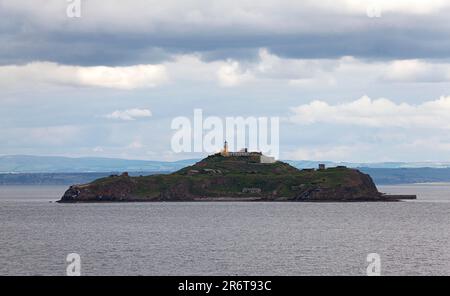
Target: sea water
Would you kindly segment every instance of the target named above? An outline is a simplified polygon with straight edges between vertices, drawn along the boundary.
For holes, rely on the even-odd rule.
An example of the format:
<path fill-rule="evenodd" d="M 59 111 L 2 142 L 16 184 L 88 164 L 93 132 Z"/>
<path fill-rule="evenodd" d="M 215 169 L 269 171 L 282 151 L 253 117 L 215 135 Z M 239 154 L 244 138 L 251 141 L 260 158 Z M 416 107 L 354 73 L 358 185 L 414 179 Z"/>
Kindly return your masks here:
<path fill-rule="evenodd" d="M 418 194 L 418 201 L 379 203 L 344 203 L 232 202 L 63 204 L 54 203 L 67 188 L 59 186 L 0 186 L 0 275 L 65 275 L 68 263 L 66 259 L 69 253 L 80 254 L 82 275 L 366 275 L 368 253 L 378 253 L 381 257 L 381 275 L 450 275 L 450 184 L 422 184 L 422 185 L 378 186 L 381 192 L 403 194 Z"/>

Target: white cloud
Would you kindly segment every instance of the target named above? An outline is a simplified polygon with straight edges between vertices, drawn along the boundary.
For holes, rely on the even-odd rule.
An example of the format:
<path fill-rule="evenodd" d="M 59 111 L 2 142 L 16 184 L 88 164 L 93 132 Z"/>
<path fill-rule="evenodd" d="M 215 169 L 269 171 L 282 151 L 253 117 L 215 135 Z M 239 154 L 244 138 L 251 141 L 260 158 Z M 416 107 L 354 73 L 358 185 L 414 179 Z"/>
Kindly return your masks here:
<path fill-rule="evenodd" d="M 449 6 L 450 4 L 445 0 L 394 0 L 396 1 L 388 0 L 333 0 L 317 1 L 311 0 L 307 2 L 314 2 L 314 5 L 323 9 L 329 10 L 344 11 L 351 13 L 356 13 L 365 12 L 369 6 L 377 6 L 381 11 L 392 12 L 407 14 L 429 14 L 437 12 Z"/>
<path fill-rule="evenodd" d="M 259 61 L 251 69 L 255 76 L 262 78 L 288 80 L 296 81 L 304 79 L 310 79 L 321 75 L 326 72 L 331 72 L 335 70 L 339 64 L 340 59 L 333 60 L 331 59 L 303 59 L 283 58 L 271 53 L 266 48 L 261 48 L 259 51 Z"/>
<path fill-rule="evenodd" d="M 129 90 L 139 88 L 148 88 L 155 87 L 164 83 L 168 80 L 168 75 L 165 66 L 161 65 L 138 65 L 126 67 L 111 67 L 101 66 L 89 67 L 62 65 L 50 62 L 35 62 L 24 65 L 14 65 L 0 66 L 0 86 L 9 87 L 16 85 L 26 85 L 41 84 L 92 87 L 100 87 Z"/>
<path fill-rule="evenodd" d="M 393 82 L 398 83 L 437 82 L 450 82 L 450 63 L 433 63 L 422 60 L 402 60 L 370 62 L 352 57 L 344 57 L 336 59 L 296 59 L 279 57 L 262 47 L 259 52 L 259 58 L 254 61 L 240 62 L 234 59 L 210 61 L 203 61 L 199 55 L 174 55 L 171 60 L 157 65 L 134 65 L 126 67 L 111 67 L 101 66 L 89 67 L 62 65 L 50 62 L 35 62 L 24 65 L 10 65 L 0 66 L 0 82 L 1 90 L 7 90 L 11 88 L 24 89 L 33 86 L 96 87 L 128 90 L 157 87 L 169 81 L 169 75 L 172 82 L 177 83 L 184 81 L 206 83 L 214 82 L 223 87 L 236 87 L 251 83 L 254 84 L 271 82 L 277 82 L 296 87 L 317 87 L 341 85 L 349 81 L 353 84 L 360 82 L 367 83 L 380 83 Z"/>
<path fill-rule="evenodd" d="M 252 75 L 247 71 L 241 69 L 240 64 L 236 61 L 227 61 L 226 63 L 220 66 L 217 72 L 217 76 L 220 84 L 226 87 L 236 86 L 246 81 L 252 80 Z"/>
<path fill-rule="evenodd" d="M 216 80 L 219 85 L 225 87 L 235 87 L 243 85 L 247 83 L 264 82 L 271 80 L 284 82 L 288 85 L 316 85 L 323 83 L 330 85 L 334 84 L 333 71 L 336 71 L 341 63 L 354 62 L 354 59 L 344 58 L 335 60 L 329 59 L 292 59 L 282 58 L 269 52 L 266 48 L 259 49 L 259 58 L 253 62 L 241 62 L 232 59 L 215 61 L 203 61 L 199 55 L 179 55 L 174 57 L 173 60 L 164 64 L 174 81 L 186 80 L 208 82 Z"/>
<path fill-rule="evenodd" d="M 166 82 L 168 78 L 165 67 L 160 65 L 135 65 L 137 66 L 123 67 L 107 67 L 103 66 L 95 67 L 78 67 L 76 74 L 81 85 L 96 86 L 111 88 L 125 89 L 146 88 L 150 88 L 155 87 Z"/>
<path fill-rule="evenodd" d="M 284 82 L 288 85 L 303 87 L 313 87 L 334 86 L 341 84 L 347 80 L 353 83 L 360 81 L 364 83 L 383 83 L 390 82 L 401 83 L 408 82 L 412 83 L 433 82 L 450 82 L 450 63 L 434 63 L 423 60 L 400 60 L 372 62 L 348 56 L 336 59 L 297 59 L 280 57 L 270 52 L 265 48 L 260 48 L 259 57 L 255 62 L 241 62 L 234 60 L 208 62 L 201 60 L 199 56 L 191 55 L 178 56 L 171 62 L 164 64 L 171 75 L 176 80 L 188 79 L 192 80 L 209 81 L 216 77 L 219 85 L 226 87 L 235 87 L 251 83 L 266 83 L 270 81 Z"/>
<path fill-rule="evenodd" d="M 450 65 L 447 63 L 428 63 L 424 61 L 418 60 L 398 60 L 390 63 L 387 67 L 383 78 L 388 81 L 399 82 L 443 82 L 450 81 Z"/>
<path fill-rule="evenodd" d="M 128 121 L 132 121 L 141 118 L 147 118 L 152 116 L 152 112 L 148 109 L 139 109 L 135 108 L 133 109 L 121 110 L 117 110 L 109 114 L 105 115 L 106 118 L 113 119 Z"/>
<path fill-rule="evenodd" d="M 450 129 L 450 97 L 442 97 L 437 100 L 424 102 L 420 104 L 416 105 L 405 103 L 396 103 L 390 100 L 382 98 L 373 100 L 366 96 L 357 100 L 334 105 L 318 100 L 292 108 L 293 115 L 288 119 L 292 122 L 302 124 L 326 123 L 331 124 L 348 124 L 375 127 L 425 128 Z"/>

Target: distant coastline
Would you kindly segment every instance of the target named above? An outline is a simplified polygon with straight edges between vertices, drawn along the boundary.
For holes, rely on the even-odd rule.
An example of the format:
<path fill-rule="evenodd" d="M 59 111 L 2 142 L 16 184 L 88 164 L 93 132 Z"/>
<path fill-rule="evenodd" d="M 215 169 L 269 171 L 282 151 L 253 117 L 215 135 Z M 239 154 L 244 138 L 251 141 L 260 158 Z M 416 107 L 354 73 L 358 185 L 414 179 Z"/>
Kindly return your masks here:
<path fill-rule="evenodd" d="M 357 168 L 362 172 L 371 175 L 376 185 L 382 185 L 441 184 L 450 183 L 450 168 Z M 123 171 L 117 170 L 109 172 L 66 172 L 18 173 L 0 173 L 0 185 L 67 185 L 88 183 L 96 179 L 105 177 L 112 175 L 121 173 Z M 128 171 L 131 176 L 162 174 L 170 173 L 176 170 L 166 170 L 162 171 Z"/>
<path fill-rule="evenodd" d="M 67 185 L 88 183 L 96 179 L 123 172 L 127 172 L 132 176 L 172 173 L 182 168 L 196 163 L 200 159 L 188 159 L 170 162 L 164 161 L 133 160 L 109 158 L 97 158 L 89 157 L 77 158 L 50 156 L 38 156 L 10 155 L 8 156 L 0 156 L 0 185 Z M 358 163 L 300 160 L 301 161 L 286 160 L 285 162 L 298 169 L 313 168 L 322 162 L 328 167 L 344 165 L 350 168 L 355 168 L 364 173 L 369 174 L 377 185 L 390 185 L 450 182 L 450 163 L 441 162 L 437 163 L 429 162 L 406 163 L 402 162 Z"/>

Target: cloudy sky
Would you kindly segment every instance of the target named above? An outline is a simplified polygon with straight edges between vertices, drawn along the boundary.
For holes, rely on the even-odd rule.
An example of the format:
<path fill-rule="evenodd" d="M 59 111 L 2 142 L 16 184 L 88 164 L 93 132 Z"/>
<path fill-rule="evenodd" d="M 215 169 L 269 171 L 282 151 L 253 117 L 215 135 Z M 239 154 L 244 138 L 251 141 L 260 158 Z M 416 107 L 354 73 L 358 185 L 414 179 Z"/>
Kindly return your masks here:
<path fill-rule="evenodd" d="M 137 159 L 170 160 L 198 157 L 198 155 L 173 153 L 170 145 L 173 132 L 170 127 L 173 118 L 179 116 L 193 117 L 193 109 L 202 108 L 205 116 L 280 116 L 280 158 L 297 159 L 373 162 L 378 161 L 450 161 L 450 2 L 443 0 L 331 0 L 275 1 L 261 0 L 221 1 L 193 0 L 163 1 L 141 0 L 81 0 L 81 18 L 68 18 L 66 0 L 0 0 L 0 155 L 16 154 L 119 157 Z"/>

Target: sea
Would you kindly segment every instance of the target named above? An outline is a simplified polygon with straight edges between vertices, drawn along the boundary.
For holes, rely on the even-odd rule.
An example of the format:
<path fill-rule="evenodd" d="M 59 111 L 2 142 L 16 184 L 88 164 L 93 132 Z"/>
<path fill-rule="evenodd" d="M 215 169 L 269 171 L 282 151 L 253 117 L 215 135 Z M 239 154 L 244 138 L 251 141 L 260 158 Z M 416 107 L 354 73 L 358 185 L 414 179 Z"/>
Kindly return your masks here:
<path fill-rule="evenodd" d="M 393 194 L 418 194 L 418 200 L 401 202 L 323 203 L 263 202 L 190 202 L 74 204 L 55 204 L 67 188 L 66 186 L 0 186 L 0 275 L 66 275 L 69 264 L 68 255 L 74 253 L 79 254 L 81 275 L 295 275 L 366 275 L 371 263 L 369 254 L 377 253 L 380 275 L 450 275 L 450 184 L 436 183 L 387 186 L 379 186 L 380 191 Z"/>

